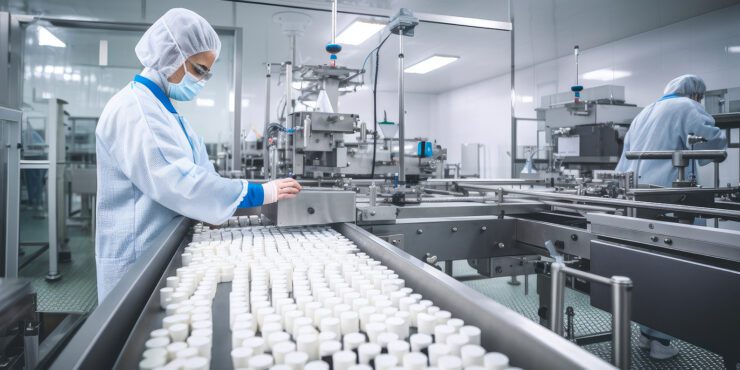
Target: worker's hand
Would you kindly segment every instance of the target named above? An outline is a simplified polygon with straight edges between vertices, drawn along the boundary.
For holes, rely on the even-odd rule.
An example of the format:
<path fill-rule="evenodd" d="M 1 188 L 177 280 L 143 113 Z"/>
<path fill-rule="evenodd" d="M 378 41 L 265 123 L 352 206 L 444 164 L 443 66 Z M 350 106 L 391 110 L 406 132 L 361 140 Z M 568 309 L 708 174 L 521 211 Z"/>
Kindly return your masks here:
<path fill-rule="evenodd" d="M 269 204 L 281 200 L 294 198 L 301 191 L 302 187 L 297 181 L 291 178 L 284 179 L 280 179 L 271 181 L 267 183 L 263 184 L 264 194 L 264 204 Z"/>

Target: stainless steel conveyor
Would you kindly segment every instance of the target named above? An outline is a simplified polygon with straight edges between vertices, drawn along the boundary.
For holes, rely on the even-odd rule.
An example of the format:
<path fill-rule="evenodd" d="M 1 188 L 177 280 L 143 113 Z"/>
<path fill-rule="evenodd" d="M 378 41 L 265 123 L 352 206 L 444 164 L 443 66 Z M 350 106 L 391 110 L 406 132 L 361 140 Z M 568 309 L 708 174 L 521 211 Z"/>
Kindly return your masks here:
<path fill-rule="evenodd" d="M 435 302 L 439 306 L 465 321 L 482 329 L 482 346 L 488 350 L 502 352 L 508 355 L 513 365 L 528 369 L 615 369 L 612 365 L 587 352 L 573 343 L 481 294 L 469 287 L 352 223 L 333 224 L 336 230 L 354 242 L 361 250 L 397 272 L 410 288 Z M 193 222 L 179 217 L 173 221 L 152 247 L 148 249 L 122 281 L 90 316 L 52 365 L 51 369 L 99 369 L 103 368 L 136 369 L 150 332 L 160 326 L 165 313 L 159 307 L 159 289 L 164 286 L 166 277 L 172 275 L 180 265 L 180 255 L 189 241 Z M 213 307 L 214 331 L 223 335 L 214 335 L 211 369 L 232 369 L 230 353 L 231 343 L 228 319 L 228 295 L 231 283 L 221 283 L 218 287 Z"/>

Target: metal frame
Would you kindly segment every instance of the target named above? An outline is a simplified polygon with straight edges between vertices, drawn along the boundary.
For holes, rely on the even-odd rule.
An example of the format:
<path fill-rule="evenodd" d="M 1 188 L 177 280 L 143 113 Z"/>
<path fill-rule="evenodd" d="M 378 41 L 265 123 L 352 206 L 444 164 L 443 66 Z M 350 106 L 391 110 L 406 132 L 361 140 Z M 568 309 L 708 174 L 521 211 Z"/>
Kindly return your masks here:
<path fill-rule="evenodd" d="M 428 23 L 467 27 L 505 31 L 512 31 L 513 27 L 511 22 L 507 22 L 476 18 L 454 16 L 415 12 L 414 16 L 418 18 L 420 22 Z M 264 1 L 242 0 L 226 0 L 239 3 L 296 9 L 328 12 L 332 11 L 331 6 L 325 6 L 314 2 L 278 0 Z M 354 7 L 343 5 L 341 9 L 337 9 L 337 13 L 374 17 L 392 18 L 391 10 L 379 10 L 364 8 Z"/>
<path fill-rule="evenodd" d="M 7 57 L 10 53 L 10 14 L 7 12 L 0 12 L 0 56 L 4 56 L 0 60 L 0 81 L 10 81 L 10 70 L 9 66 L 10 62 Z M 3 84 L 6 85 L 0 88 L 0 105 L 5 106 L 9 106 L 11 105 L 9 100 L 11 95 L 10 84 Z"/>
<path fill-rule="evenodd" d="M 429 265 L 364 230 L 357 225 L 345 223 L 333 226 L 335 229 L 357 244 L 362 250 L 372 257 L 379 260 L 389 268 L 394 270 L 406 281 L 407 285 L 444 308 L 454 311 L 456 316 L 462 319 L 468 324 L 480 327 L 483 333 L 481 344 L 490 351 L 499 351 L 507 354 L 514 365 L 534 369 L 544 368 L 553 369 L 614 369 L 611 365 L 538 324 L 518 314 Z"/>
<path fill-rule="evenodd" d="M 613 276 L 609 278 L 568 267 L 561 263 L 557 262 L 551 264 L 551 285 L 550 328 L 559 335 L 563 335 L 563 322 L 566 274 L 592 282 L 611 286 L 611 304 L 613 335 L 612 340 L 612 358 L 615 365 L 621 369 L 629 369 L 631 357 L 631 300 L 632 282 L 630 278 L 622 276 Z"/>
<path fill-rule="evenodd" d="M 740 240 L 740 232 L 732 230 L 711 228 L 707 227 L 631 217 L 597 214 L 589 214 L 585 216 L 591 225 L 591 233 L 602 237 L 645 244 L 666 249 L 735 262 L 740 262 L 740 248 L 738 248 L 738 240 Z"/>
<path fill-rule="evenodd" d="M 64 242 L 59 236 L 60 229 L 59 220 L 58 199 L 64 206 L 64 200 L 59 198 L 58 180 L 58 176 L 62 176 L 61 187 L 62 185 L 62 198 L 64 183 L 63 179 L 64 173 L 64 167 L 66 163 L 64 153 L 64 147 L 60 147 L 58 140 L 60 134 L 65 135 L 60 130 L 59 124 L 63 114 L 63 110 L 62 105 L 67 103 L 59 99 L 51 98 L 48 103 L 46 134 L 46 141 L 49 146 L 47 161 L 48 162 L 47 189 L 48 215 L 48 229 L 49 245 L 48 249 L 49 257 L 49 269 L 45 279 L 50 280 L 57 280 L 61 278 L 58 266 L 60 243 Z M 59 155 L 60 148 L 62 152 L 61 159 Z M 61 218 L 64 221 L 64 212 Z M 65 225 L 61 225 L 62 230 Z"/>
<path fill-rule="evenodd" d="M 5 249 L 4 264 L 0 268 L 0 276 L 9 277 L 17 277 L 18 269 L 18 249 L 20 244 L 19 233 L 20 183 L 20 155 L 22 111 L 0 107 L 0 121 L 13 123 L 1 132 L 7 132 L 6 138 L 2 138 L 0 150 L 6 150 L 7 167 L 5 169 L 5 194 L 0 194 L 0 196 L 4 196 L 5 208 L 3 231 L 0 235 L 4 236 Z"/>
<path fill-rule="evenodd" d="M 183 217 L 177 217 L 170 222 L 126 274 L 93 312 L 50 367 L 59 370 L 86 368 L 112 368 L 117 360 L 116 354 L 120 352 L 142 312 L 173 255 L 183 240 L 192 221 Z"/>
<path fill-rule="evenodd" d="M 625 208 L 651 209 L 669 212 L 682 212 L 705 216 L 717 216 L 730 219 L 740 219 L 740 211 L 714 208 L 670 204 L 654 202 L 636 201 L 613 198 L 606 198 L 583 196 L 561 193 L 537 191 L 497 188 L 488 186 L 476 185 L 462 185 L 462 187 L 474 190 L 499 193 L 504 194 L 512 194 L 533 197 L 539 199 L 550 199 L 577 202 L 596 204 Z"/>

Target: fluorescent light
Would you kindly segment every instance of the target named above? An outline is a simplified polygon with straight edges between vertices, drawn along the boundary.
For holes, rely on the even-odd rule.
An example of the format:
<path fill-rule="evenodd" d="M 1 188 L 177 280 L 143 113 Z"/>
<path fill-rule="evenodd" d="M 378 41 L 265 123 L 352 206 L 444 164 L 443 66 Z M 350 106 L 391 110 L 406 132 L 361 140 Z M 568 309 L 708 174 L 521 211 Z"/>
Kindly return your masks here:
<path fill-rule="evenodd" d="M 405 73 L 424 74 L 432 71 L 442 67 L 453 62 L 457 61 L 460 57 L 450 56 L 445 56 L 435 55 L 405 69 Z"/>
<path fill-rule="evenodd" d="M 356 20 L 336 37 L 336 42 L 340 44 L 355 45 L 359 45 L 384 28 L 385 24 L 360 20 Z"/>
<path fill-rule="evenodd" d="M 520 96 L 521 102 L 524 103 L 532 103 L 533 101 L 533 97 L 531 96 Z"/>
<path fill-rule="evenodd" d="M 206 107 L 214 107 L 215 105 L 215 100 L 211 99 L 203 98 L 197 98 L 196 100 L 196 104 L 197 106 Z"/>
<path fill-rule="evenodd" d="M 728 46 L 727 48 L 727 52 L 732 53 L 740 53 L 740 46 Z"/>
<path fill-rule="evenodd" d="M 586 80 L 611 81 L 630 76 L 633 74 L 629 71 L 618 70 L 608 69 L 600 69 L 584 73 L 581 77 Z"/>
<path fill-rule="evenodd" d="M 63 48 L 66 47 L 66 44 L 58 38 L 47 29 L 39 25 L 38 30 L 38 41 L 40 46 L 44 46 L 59 47 Z"/>

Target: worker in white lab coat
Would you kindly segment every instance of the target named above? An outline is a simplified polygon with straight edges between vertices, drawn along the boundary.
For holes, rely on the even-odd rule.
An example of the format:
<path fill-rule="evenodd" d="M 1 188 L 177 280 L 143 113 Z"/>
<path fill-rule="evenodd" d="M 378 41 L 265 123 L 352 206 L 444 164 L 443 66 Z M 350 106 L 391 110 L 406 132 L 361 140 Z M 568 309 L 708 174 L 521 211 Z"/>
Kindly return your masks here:
<path fill-rule="evenodd" d="M 620 172 L 634 172 L 639 184 L 647 184 L 670 187 L 679 174 L 670 159 L 662 160 L 627 160 L 624 154 L 629 151 L 651 151 L 684 150 L 690 149 L 687 142 L 688 135 L 702 136 L 708 142 L 696 144 L 693 149 L 726 149 L 727 141 L 724 132 L 715 126 L 714 118 L 706 112 L 700 103 L 706 90 L 704 81 L 699 77 L 692 75 L 683 75 L 669 82 L 664 91 L 664 95 L 655 102 L 644 108 L 633 121 L 625 137 L 624 150 L 616 169 Z M 693 174 L 695 170 L 691 165 L 688 173 Z M 710 161 L 700 161 L 700 165 L 707 165 Z"/>
<path fill-rule="evenodd" d="M 662 97 L 642 110 L 633 121 L 625 138 L 624 150 L 616 170 L 622 172 L 633 172 L 637 178 L 639 183 L 670 187 L 679 174 L 670 160 L 628 160 L 625 156 L 626 151 L 650 151 L 683 150 L 689 149 L 687 141 L 689 134 L 703 137 L 707 142 L 695 145 L 695 149 L 726 149 L 727 141 L 724 132 L 715 126 L 714 118 L 706 112 L 700 103 L 706 90 L 705 82 L 699 77 L 692 75 L 683 75 L 672 80 L 666 86 Z M 638 344 L 640 348 L 650 351 L 650 357 L 657 359 L 666 359 L 676 356 L 679 351 L 671 343 L 672 338 L 666 334 L 641 325 L 641 334 Z M 688 173 L 693 174 L 695 170 L 691 165 Z M 700 161 L 701 166 L 710 161 Z"/>
<path fill-rule="evenodd" d="M 99 303 L 105 297 L 173 218 L 184 216 L 216 225 L 223 223 L 240 207 L 253 207 L 296 196 L 302 187 L 293 179 L 284 179 L 262 184 L 220 177 L 209 160 L 203 141 L 176 109 L 171 100 L 189 101 L 194 99 L 211 76 L 211 69 L 220 52 L 220 39 L 207 21 L 195 13 L 185 9 L 171 9 L 151 26 L 136 45 L 135 53 L 145 68 L 108 102 L 102 113 L 96 131 L 97 177 L 97 206 L 96 257 Z"/>

